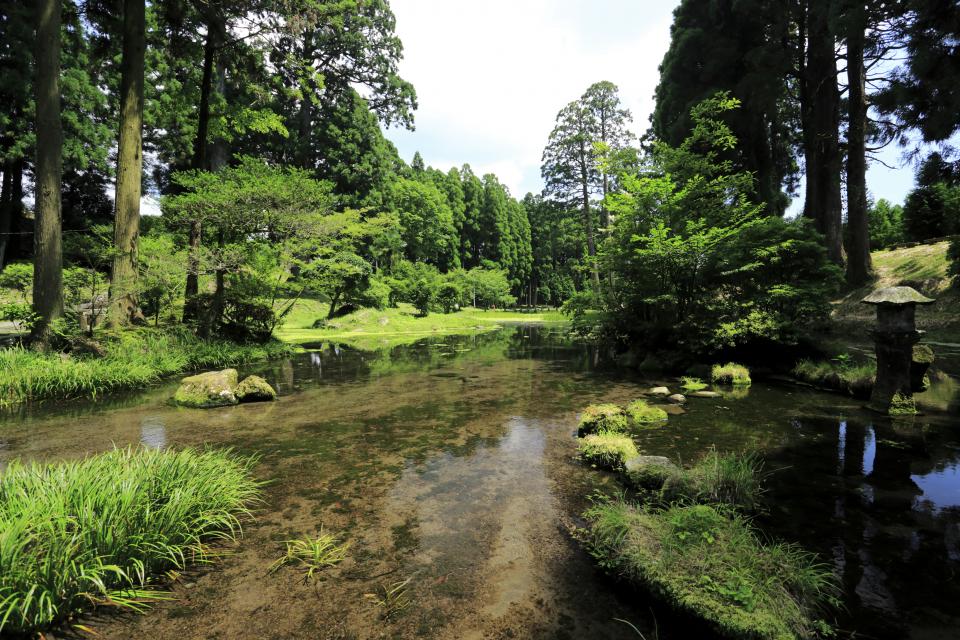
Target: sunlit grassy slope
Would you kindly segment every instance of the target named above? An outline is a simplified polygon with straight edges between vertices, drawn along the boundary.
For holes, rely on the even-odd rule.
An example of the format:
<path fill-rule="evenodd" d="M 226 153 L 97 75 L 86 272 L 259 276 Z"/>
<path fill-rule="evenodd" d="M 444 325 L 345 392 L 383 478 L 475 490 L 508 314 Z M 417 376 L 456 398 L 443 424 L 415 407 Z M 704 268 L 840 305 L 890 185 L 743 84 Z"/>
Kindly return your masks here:
<path fill-rule="evenodd" d="M 280 339 L 293 344 L 306 345 L 332 341 L 367 349 L 381 348 L 408 343 L 433 335 L 478 333 L 495 330 L 512 323 L 564 323 L 567 319 L 556 311 L 522 312 L 468 308 L 452 314 L 434 313 L 422 318 L 410 304 L 400 304 L 398 308 L 378 309 L 362 309 L 346 316 L 328 321 L 324 329 L 312 329 L 315 320 L 326 318 L 328 305 L 308 299 L 297 303 L 275 335 Z"/>
<path fill-rule="evenodd" d="M 874 307 L 859 303 L 868 293 L 877 288 L 904 285 L 912 286 L 928 296 L 937 299 L 935 304 L 918 310 L 917 319 L 919 328 L 953 333 L 960 332 L 960 293 L 949 277 L 947 254 L 949 242 L 945 241 L 902 248 L 872 252 L 872 260 L 877 280 L 868 286 L 851 291 L 835 302 L 833 317 L 840 324 L 851 328 L 872 326 L 876 313 Z"/>

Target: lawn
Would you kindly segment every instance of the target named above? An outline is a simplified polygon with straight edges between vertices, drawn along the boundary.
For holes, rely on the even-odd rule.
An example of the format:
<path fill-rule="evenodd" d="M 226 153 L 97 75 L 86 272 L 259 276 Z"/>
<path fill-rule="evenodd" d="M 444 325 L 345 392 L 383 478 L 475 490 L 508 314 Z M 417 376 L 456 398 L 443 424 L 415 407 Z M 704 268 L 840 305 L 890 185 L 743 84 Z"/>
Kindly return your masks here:
<path fill-rule="evenodd" d="M 362 309 L 346 316 L 327 321 L 325 328 L 312 329 L 315 320 L 326 318 L 328 308 L 326 304 L 311 300 L 302 300 L 297 303 L 275 335 L 283 341 L 301 346 L 331 341 L 366 349 L 375 349 L 410 343 L 425 337 L 449 334 L 471 334 L 497 330 L 507 324 L 522 323 L 547 324 L 561 324 L 568 321 L 557 310 L 530 312 L 467 308 L 452 314 L 432 313 L 422 318 L 412 305 L 402 303 L 396 308 L 378 309 Z"/>

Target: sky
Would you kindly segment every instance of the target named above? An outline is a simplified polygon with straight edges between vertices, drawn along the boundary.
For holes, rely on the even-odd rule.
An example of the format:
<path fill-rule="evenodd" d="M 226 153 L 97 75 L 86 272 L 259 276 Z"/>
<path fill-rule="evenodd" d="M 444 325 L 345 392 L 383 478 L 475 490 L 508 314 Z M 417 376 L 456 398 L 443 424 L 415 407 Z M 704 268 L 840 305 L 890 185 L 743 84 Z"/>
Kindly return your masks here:
<path fill-rule="evenodd" d="M 418 90 L 415 132 L 393 128 L 386 132 L 408 163 L 418 150 L 427 164 L 443 170 L 469 162 L 476 174 L 495 173 L 516 198 L 542 189 L 539 160 L 558 111 L 596 81 L 607 80 L 618 85 L 623 103 L 633 112 L 633 132 L 639 136 L 648 128 L 660 63 L 669 46 L 669 31 L 676 2 L 641 2 L 629 0 L 391 0 L 397 21 L 396 30 L 405 47 L 399 73 Z M 870 195 L 900 203 L 913 185 L 913 167 L 888 169 L 874 162 L 867 173 Z M 888 165 L 900 166 L 900 151 L 890 148 L 879 155 Z M 790 209 L 795 212 L 803 205 L 799 198 Z"/>

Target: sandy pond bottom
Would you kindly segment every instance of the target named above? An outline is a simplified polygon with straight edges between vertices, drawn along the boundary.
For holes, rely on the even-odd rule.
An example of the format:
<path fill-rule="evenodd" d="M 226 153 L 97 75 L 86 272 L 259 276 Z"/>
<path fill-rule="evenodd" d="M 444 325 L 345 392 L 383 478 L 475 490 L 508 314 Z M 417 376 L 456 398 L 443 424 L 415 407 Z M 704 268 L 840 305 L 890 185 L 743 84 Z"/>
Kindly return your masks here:
<path fill-rule="evenodd" d="M 118 446 L 225 446 L 261 457 L 257 474 L 268 483 L 265 502 L 239 544 L 212 567 L 186 574 L 172 586 L 173 599 L 140 616 L 99 614 L 84 621 L 104 638 L 222 639 L 245 638 L 639 638 L 626 619 L 651 639 L 703 637 L 640 594 L 600 574 L 568 534 L 592 491 L 618 491 L 613 477 L 583 467 L 574 459 L 576 414 L 589 402 L 627 402 L 653 383 L 602 369 L 596 351 L 568 343 L 559 334 L 523 327 L 471 338 L 446 337 L 371 355 L 332 347 L 252 369 L 276 384 L 283 395 L 278 403 L 202 411 L 169 407 L 170 386 L 107 404 L 48 407 L 8 417 L 0 427 L 0 467 L 12 457 L 49 460 L 73 458 Z M 648 452 L 692 459 L 707 448 L 760 450 L 771 472 L 768 513 L 757 521 L 770 534 L 805 544 L 837 569 L 843 580 L 847 608 L 838 619 L 845 636 L 884 638 L 960 638 L 960 579 L 960 427 L 955 416 L 904 423 L 878 422 L 851 401 L 794 387 L 757 385 L 751 391 L 717 400 L 695 400 L 663 429 L 643 435 L 639 445 Z M 320 526 L 352 543 L 347 560 L 308 584 L 293 567 L 268 573 L 287 539 L 319 533 Z M 370 595 L 404 582 L 407 606 L 389 617 Z"/>

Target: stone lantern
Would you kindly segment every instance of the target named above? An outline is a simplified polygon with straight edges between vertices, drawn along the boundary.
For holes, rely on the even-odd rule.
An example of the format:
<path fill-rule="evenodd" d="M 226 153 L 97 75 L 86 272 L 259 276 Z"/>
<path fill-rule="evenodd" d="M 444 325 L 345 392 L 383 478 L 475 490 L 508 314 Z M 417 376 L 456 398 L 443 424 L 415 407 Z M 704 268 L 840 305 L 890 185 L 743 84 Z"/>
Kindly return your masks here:
<path fill-rule="evenodd" d="M 912 415 L 916 413 L 912 392 L 923 389 L 914 382 L 922 379 L 927 367 L 932 361 L 932 352 L 925 347 L 923 362 L 914 363 L 914 347 L 924 333 L 916 329 L 915 318 L 916 306 L 933 304 L 934 300 L 926 297 L 910 287 L 900 286 L 880 289 L 867 296 L 861 302 L 877 306 L 877 327 L 870 332 L 874 339 L 877 363 L 877 372 L 869 407 L 879 412 L 891 415 Z"/>

